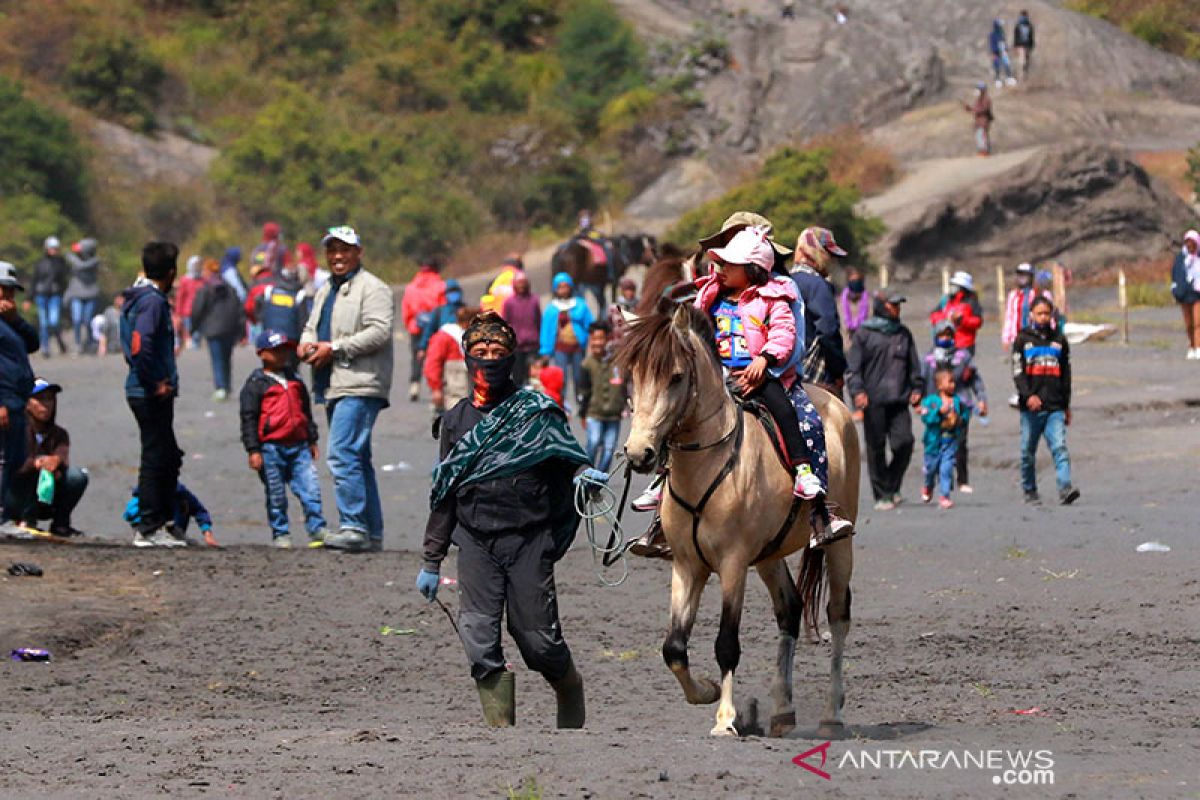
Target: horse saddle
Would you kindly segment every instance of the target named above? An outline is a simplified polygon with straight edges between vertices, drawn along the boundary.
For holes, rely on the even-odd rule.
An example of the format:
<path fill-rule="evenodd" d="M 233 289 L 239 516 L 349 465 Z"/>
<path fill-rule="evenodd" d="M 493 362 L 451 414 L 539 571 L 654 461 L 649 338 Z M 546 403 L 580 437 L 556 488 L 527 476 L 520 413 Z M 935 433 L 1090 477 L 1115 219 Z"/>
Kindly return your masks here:
<path fill-rule="evenodd" d="M 793 459 L 787 451 L 787 447 L 779 426 L 767 407 L 758 400 L 743 400 L 734 395 L 734 400 L 745 411 L 755 418 L 763 427 L 773 445 L 773 449 L 781 464 L 790 473 L 794 473 Z"/>

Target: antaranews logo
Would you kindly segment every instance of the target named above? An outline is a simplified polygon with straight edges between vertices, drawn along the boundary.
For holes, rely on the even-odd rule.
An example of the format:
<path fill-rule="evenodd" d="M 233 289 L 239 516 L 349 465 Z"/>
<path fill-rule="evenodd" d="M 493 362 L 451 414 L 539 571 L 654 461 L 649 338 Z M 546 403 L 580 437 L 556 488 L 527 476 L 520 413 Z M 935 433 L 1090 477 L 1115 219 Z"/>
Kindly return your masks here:
<path fill-rule="evenodd" d="M 794 757 L 791 762 L 825 780 L 833 780 L 831 772 L 825 770 L 828 762 L 830 769 L 877 770 L 978 770 L 992 772 L 991 781 L 994 785 L 1053 785 L 1055 761 L 1051 750 L 1013 750 L 991 749 L 984 750 L 894 749 L 849 749 L 838 757 L 830 755 L 831 741 L 827 741 Z"/>

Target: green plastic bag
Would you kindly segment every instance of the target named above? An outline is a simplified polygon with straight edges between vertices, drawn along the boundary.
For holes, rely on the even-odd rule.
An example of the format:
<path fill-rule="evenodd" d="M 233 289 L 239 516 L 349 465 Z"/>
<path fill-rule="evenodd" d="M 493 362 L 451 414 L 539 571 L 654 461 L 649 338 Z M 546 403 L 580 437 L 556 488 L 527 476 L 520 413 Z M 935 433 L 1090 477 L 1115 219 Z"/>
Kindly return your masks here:
<path fill-rule="evenodd" d="M 48 505 L 52 504 L 54 498 L 55 488 L 55 477 L 53 473 L 44 469 L 39 474 L 36 493 L 39 502 Z"/>

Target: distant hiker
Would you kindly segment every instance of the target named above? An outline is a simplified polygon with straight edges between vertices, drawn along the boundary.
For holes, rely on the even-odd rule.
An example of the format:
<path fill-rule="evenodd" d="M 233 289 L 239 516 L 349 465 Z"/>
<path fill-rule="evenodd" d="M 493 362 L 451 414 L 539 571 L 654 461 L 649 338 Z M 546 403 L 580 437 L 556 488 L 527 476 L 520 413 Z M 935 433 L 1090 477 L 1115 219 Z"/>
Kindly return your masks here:
<path fill-rule="evenodd" d="M 870 316 L 871 304 L 871 299 L 866 290 L 865 277 L 862 271 L 854 266 L 847 269 L 847 285 L 842 291 L 840 297 L 840 312 L 845 325 L 847 336 L 852 337 L 854 333 Z"/>
<path fill-rule="evenodd" d="M 177 274 L 178 249 L 173 243 L 149 242 L 142 250 L 143 275 L 124 293 L 121 327 L 122 348 L 129 371 L 125 385 L 126 398 L 139 427 L 141 450 L 138 483 L 141 510 L 134 540 L 135 547 L 179 547 L 187 543 L 169 526 L 183 454 L 177 443 L 173 426 L 175 401 L 178 394 L 179 380 L 176 366 L 170 304 L 167 298 Z"/>
<path fill-rule="evenodd" d="M 1189 347 L 1186 356 L 1187 360 L 1200 360 L 1200 251 L 1200 232 L 1189 230 L 1184 236 L 1184 241 L 1180 252 L 1176 254 L 1172 267 L 1171 280 L 1172 295 L 1181 308 Z"/>
<path fill-rule="evenodd" d="M 588 341 L 588 329 L 594 318 L 588 304 L 574 293 L 574 282 L 567 273 L 555 274 L 552 284 L 554 295 L 543 312 L 540 341 L 540 355 L 551 357 L 555 365 L 562 369 L 574 392 L 578 393 L 582 377 L 582 364 Z"/>
<path fill-rule="evenodd" d="M 921 494 L 922 502 L 929 503 L 932 499 L 933 491 L 936 485 L 939 492 L 939 505 L 944 510 L 954 506 L 950 496 L 953 486 L 960 427 L 963 411 L 955 390 L 953 374 L 949 368 L 940 368 L 934 371 L 932 385 L 933 391 L 923 398 L 919 408 L 925 427 L 923 439 L 924 455 L 924 483 Z"/>
<path fill-rule="evenodd" d="M 527 274 L 523 273 L 513 276 L 513 294 L 504 301 L 500 314 L 514 329 L 516 336 L 516 344 L 514 364 L 514 380 L 517 386 L 524 388 L 528 383 L 532 361 L 537 358 L 540 345 L 541 308 L 539 298 L 532 292 Z"/>
<path fill-rule="evenodd" d="M 633 279 L 624 276 L 618 283 L 618 292 L 615 302 L 608 307 L 608 324 L 611 332 L 608 339 L 608 349 L 613 350 L 619 344 L 628 325 L 626 314 L 632 314 L 640 302 L 637 292 L 637 285 Z"/>
<path fill-rule="evenodd" d="M 440 415 L 470 395 L 470 385 L 465 364 L 462 337 L 465 330 L 480 311 L 476 308 L 463 306 L 458 308 L 455 321 L 445 325 L 430 339 L 424 362 L 424 376 L 431 392 L 432 404 L 435 415 Z"/>
<path fill-rule="evenodd" d="M 271 273 L 277 273 L 288 262 L 288 252 L 281 236 L 281 230 L 279 224 L 274 222 L 268 222 L 263 225 L 262 232 L 262 241 L 251 251 L 251 261 L 255 264 L 255 259 L 261 255 L 261 261 Z"/>
<path fill-rule="evenodd" d="M 25 290 L 17 279 L 15 267 L 10 263 L 0 260 L 0 522 L 13 518 L 3 502 L 16 472 L 26 460 L 26 405 L 36 382 L 28 356 L 40 347 L 38 331 L 17 312 L 16 292 Z"/>
<path fill-rule="evenodd" d="M 219 267 L 219 276 L 235 293 L 240 303 L 244 302 L 248 291 L 246 283 L 239 270 L 239 264 L 242 254 L 241 247 L 233 246 L 227 249 Z"/>
<path fill-rule="evenodd" d="M 50 532 L 57 536 L 73 536 L 81 533 L 70 525 L 72 513 L 88 487 L 88 473 L 70 465 L 70 437 L 66 430 L 57 424 L 57 396 L 63 390 L 60 385 L 37 378 L 27 406 L 26 460 L 16 470 L 3 504 L 13 518 L 20 520 L 28 527 L 35 528 L 39 520 L 51 519 Z"/>
<path fill-rule="evenodd" d="M 502 261 L 500 271 L 489 284 L 480 302 L 480 308 L 481 312 L 491 311 L 501 315 L 504 302 L 514 294 L 513 283 L 518 275 L 525 275 L 524 266 L 519 254 L 514 253 L 509 255 Z"/>
<path fill-rule="evenodd" d="M 247 299 L 247 315 L 259 325 L 261 331 L 272 330 L 283 333 L 292 344 L 297 343 L 311 309 L 311 298 L 294 265 L 286 264 L 272 274 L 260 291 L 253 296 L 253 306 L 249 306 L 252 300 Z"/>
<path fill-rule="evenodd" d="M 202 502 L 182 482 L 178 482 L 170 494 L 169 521 L 166 527 L 173 535 L 174 545 L 166 544 L 158 546 L 181 546 L 187 544 L 186 534 L 191 520 L 195 520 L 206 544 L 211 547 L 218 546 L 213 529 L 213 521 L 209 512 Z M 123 513 L 123 519 L 137 530 L 142 526 L 142 511 L 139 488 L 135 487 Z M 134 545 L 140 547 L 155 546 L 150 540 L 141 542 L 135 537 Z"/>
<path fill-rule="evenodd" d="M 795 0 L 782 0 L 781 5 L 781 15 L 784 20 L 795 20 Z"/>
<path fill-rule="evenodd" d="M 1066 440 L 1066 429 L 1071 423 L 1070 408 L 1072 385 L 1069 345 L 1062 332 L 1052 327 L 1054 304 L 1043 296 L 1034 299 L 1031 314 L 1032 324 L 1018 335 L 1012 350 L 1013 373 L 1021 411 L 1021 478 L 1026 503 L 1040 503 L 1036 479 L 1036 452 L 1039 440 L 1045 437 L 1055 464 L 1059 501 L 1066 506 L 1079 498 L 1081 492 L 1072 485 L 1070 463 Z"/>
<path fill-rule="evenodd" d="M 198 255 L 192 255 L 186 263 L 185 275 L 177 282 L 173 307 L 177 347 L 177 351 L 186 344 L 191 349 L 197 349 L 199 345 L 199 334 L 194 334 L 191 318 L 195 296 L 204 282 L 202 271 L 203 259 Z"/>
<path fill-rule="evenodd" d="M 812 227 L 804 230 L 797 239 L 794 267 L 791 274 L 803 302 L 805 330 L 804 340 L 807 348 L 803 358 L 802 375 L 803 382 L 816 384 L 840 395 L 846 369 L 846 362 L 836 302 L 832 285 L 828 278 L 830 264 L 833 258 L 844 258 L 849 254 L 837 244 L 832 233 L 829 229 Z"/>
<path fill-rule="evenodd" d="M 94 317 L 91 322 L 91 331 L 93 338 L 98 344 L 97 352 L 99 356 L 105 356 L 110 352 L 116 350 L 120 340 L 120 329 L 121 311 L 124 301 L 124 296 L 120 294 L 114 296 L 111 304 L 102 312 Z"/>
<path fill-rule="evenodd" d="M 602 321 L 593 323 L 589 328 L 588 354 L 583 363 L 579 414 L 585 425 L 587 436 L 587 452 L 593 466 L 602 472 L 608 472 L 617 448 L 622 416 L 625 410 L 627 394 L 625 378 L 614 364 L 612 355 L 608 347 L 609 325 Z"/>
<path fill-rule="evenodd" d="M 325 403 L 328 426 L 327 462 L 333 476 L 340 521 L 339 530 L 325 537 L 324 547 L 354 552 L 383 550 L 384 524 L 381 501 L 372 460 L 371 436 L 379 413 L 388 406 L 393 372 L 394 293 L 388 284 L 362 267 L 363 246 L 358 232 L 347 226 L 330 227 L 322 241 L 332 278 L 316 295 L 312 311 L 301 338 L 299 356 L 313 368 L 313 393 L 318 403 Z"/>
<path fill-rule="evenodd" d="M 307 388 L 292 366 L 296 343 L 283 332 L 267 328 L 254 342 L 262 366 L 252 372 L 241 390 L 240 403 L 241 438 L 248 455 L 249 468 L 258 473 L 265 489 L 267 513 L 274 547 L 289 550 L 293 545 L 289 527 L 286 490 L 289 486 L 301 505 L 310 547 L 321 546 L 328 533 L 322 507 L 320 486 L 314 462 L 318 455 L 318 433 Z"/>
<path fill-rule="evenodd" d="M 424 353 L 423 338 L 426 327 L 432 323 L 433 312 L 446 301 L 445 294 L 446 284 L 440 275 L 441 263 L 437 258 L 430 257 L 422 259 L 417 272 L 406 287 L 401 302 L 401 320 L 408 335 L 410 354 L 409 389 L 409 401 L 416 402 L 419 398 Z M 452 317 L 441 324 L 453 321 Z"/>
<path fill-rule="evenodd" d="M 296 247 L 294 259 L 298 275 L 304 286 L 309 297 L 314 296 L 316 291 L 327 282 L 329 275 L 328 270 L 323 269 L 317 260 L 314 248 L 308 242 L 300 242 Z"/>
<path fill-rule="evenodd" d="M 261 324 L 255 315 L 261 296 L 274 281 L 274 274 L 266 262 L 266 253 L 258 252 L 251 257 L 250 273 L 251 281 L 243 305 L 243 312 L 249 327 L 249 338 L 253 341 L 262 330 Z"/>
<path fill-rule="evenodd" d="M 61 251 L 61 245 L 58 237 L 50 236 L 44 240 L 44 252 L 33 268 L 32 290 L 38 313 L 40 340 L 40 351 L 44 357 L 50 358 L 50 337 L 54 337 L 62 354 L 67 354 L 67 348 L 62 338 L 60 327 L 63 296 L 68 283 L 69 267 Z"/>
<path fill-rule="evenodd" d="M 1030 326 L 1031 322 L 1030 315 L 1033 300 L 1039 296 L 1044 296 L 1048 299 L 1052 299 L 1051 291 L 1035 287 L 1035 269 L 1030 263 L 1021 263 L 1015 270 L 1016 287 L 1008 292 L 1005 305 L 1005 314 L 1001 336 L 1001 342 L 1005 352 L 1011 352 L 1012 345 L 1020 331 Z"/>
<path fill-rule="evenodd" d="M 560 407 L 565 409 L 564 399 L 565 379 L 565 374 L 563 370 L 554 364 L 549 356 L 538 356 L 531 364 L 529 385 L 531 389 L 547 395 Z"/>
<path fill-rule="evenodd" d="M 976 97 L 972 103 L 964 103 L 964 108 L 973 115 L 975 144 L 978 156 L 990 156 L 991 150 L 990 128 L 994 120 L 992 108 L 992 102 L 987 89 L 987 84 L 982 81 L 976 84 Z"/>
<path fill-rule="evenodd" d="M 934 374 L 939 370 L 949 370 L 954 382 L 954 391 L 960 405 L 955 467 L 960 491 L 967 494 L 973 493 L 973 489 L 969 482 L 968 447 L 969 425 L 971 417 L 977 412 L 980 417 L 988 417 L 988 401 L 984 382 L 971 354 L 968 350 L 956 346 L 954 324 L 948 320 L 943 320 L 935 327 L 933 348 L 922 358 L 921 366 L 923 391 L 932 395 L 934 388 Z"/>
<path fill-rule="evenodd" d="M 1015 85 L 1016 81 L 1013 75 L 1004 28 L 1004 19 L 996 18 L 993 22 L 992 30 L 989 36 L 989 48 L 991 53 L 995 84 L 998 89 L 1007 83 L 1009 85 Z"/>
<path fill-rule="evenodd" d="M 91 350 L 95 343 L 90 336 L 90 322 L 95 313 L 97 300 L 99 293 L 99 272 L 101 261 L 97 254 L 97 241 L 93 238 L 85 238 L 75 244 L 65 256 L 71 270 L 71 276 L 64 297 L 64 302 L 69 306 L 72 320 L 76 353 L 81 355 Z"/>
<path fill-rule="evenodd" d="M 890 510 L 903 501 L 900 492 L 904 474 L 910 462 L 914 444 L 909 407 L 918 403 L 922 396 L 919 356 L 911 332 L 900 321 L 900 305 L 907 300 L 900 294 L 880 295 L 874 299 L 873 314 L 855 333 L 848 355 L 846 382 L 855 406 L 864 413 L 864 431 L 869 473 L 877 510 Z M 890 445 L 891 461 L 886 457 Z"/>
<path fill-rule="evenodd" d="M 441 579 L 439 570 L 452 542 L 460 547 L 457 562 L 460 595 L 459 630 L 488 725 L 501 728 L 515 724 L 516 706 L 514 678 L 502 649 L 501 626 L 503 616 L 526 664 L 549 682 L 556 695 L 558 728 L 581 728 L 585 722 L 584 686 L 561 631 L 553 567 L 572 544 L 579 521 L 573 499 L 572 475 L 588 461 L 570 429 L 562 410 L 538 393 L 519 389 L 511 380 L 515 333 L 497 314 L 479 315 L 463 336 L 473 395 L 448 411 L 441 424 L 438 465 L 434 472 L 429 515 L 424 541 L 424 562 L 415 586 L 429 602 L 435 601 Z"/>
<path fill-rule="evenodd" d="M 1013 49 L 1017 55 L 1021 72 L 1021 77 L 1023 81 L 1028 79 L 1032 63 L 1032 55 L 1035 44 L 1035 30 L 1026 10 L 1021 10 L 1013 31 Z"/>
<path fill-rule="evenodd" d="M 983 323 L 983 311 L 977 295 L 974 289 L 973 276 L 965 271 L 956 271 L 949 281 L 950 291 L 941 298 L 929 316 L 930 327 L 935 327 L 944 321 L 950 321 L 954 326 L 956 347 L 968 350 L 973 356 L 975 352 L 977 333 Z"/>
<path fill-rule="evenodd" d="M 222 403 L 227 399 L 232 386 L 232 354 L 235 346 L 245 335 L 245 311 L 234 290 L 217 272 L 219 268 L 214 260 L 210 259 L 204 265 L 205 281 L 197 292 L 193 302 L 191 318 L 193 330 L 206 340 L 209 352 L 214 389 L 213 400 Z"/>

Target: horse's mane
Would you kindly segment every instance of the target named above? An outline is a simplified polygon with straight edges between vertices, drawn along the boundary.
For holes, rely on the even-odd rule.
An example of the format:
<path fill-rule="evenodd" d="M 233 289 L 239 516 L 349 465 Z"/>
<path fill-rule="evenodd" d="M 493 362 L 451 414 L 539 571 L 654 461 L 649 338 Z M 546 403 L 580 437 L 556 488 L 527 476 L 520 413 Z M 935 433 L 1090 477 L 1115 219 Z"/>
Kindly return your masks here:
<path fill-rule="evenodd" d="M 716 348 L 713 328 L 706 314 L 690 304 L 677 305 L 664 300 L 654 310 L 632 322 L 624 334 L 616 351 L 616 365 L 623 371 L 632 372 L 635 362 L 644 373 L 657 378 L 669 378 L 679 364 L 689 364 L 694 358 L 706 356 L 716 362 Z M 686 314 L 689 330 L 697 334 L 705 344 L 703 355 L 695 353 L 685 340 L 673 330 L 675 313 Z"/>
<path fill-rule="evenodd" d="M 682 281 L 684 277 L 683 265 L 684 260 L 681 256 L 663 257 L 655 262 L 647 271 L 643 282 L 641 299 L 634 313 L 648 315 L 652 314 L 658 309 L 660 301 L 668 289 Z"/>

